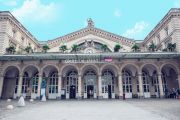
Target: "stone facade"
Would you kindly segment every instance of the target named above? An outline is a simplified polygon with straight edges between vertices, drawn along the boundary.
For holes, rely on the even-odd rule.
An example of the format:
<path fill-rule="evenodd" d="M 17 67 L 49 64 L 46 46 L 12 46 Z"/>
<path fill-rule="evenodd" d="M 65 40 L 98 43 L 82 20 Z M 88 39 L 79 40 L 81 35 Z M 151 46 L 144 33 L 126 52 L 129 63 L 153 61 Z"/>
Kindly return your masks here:
<path fill-rule="evenodd" d="M 44 87 L 46 98 L 53 99 L 59 99 L 64 98 L 69 99 L 74 98 L 83 99 L 90 98 L 88 99 L 97 98 L 101 99 L 104 98 L 122 98 L 123 94 L 127 98 L 140 97 L 138 98 L 164 97 L 167 93 L 169 91 L 180 88 L 180 66 L 179 57 L 173 57 L 173 55 L 179 55 L 180 49 L 180 45 L 179 41 L 180 37 L 180 9 L 171 9 L 168 13 L 162 20 L 142 42 L 137 44 L 141 47 L 139 53 L 132 53 L 138 56 L 130 58 L 127 54 L 123 55 L 120 53 L 127 53 L 132 52 L 132 47 L 137 41 L 127 38 L 96 28 L 92 20 L 88 18 L 88 24 L 86 28 L 80 30 L 58 38 L 42 43 L 38 42 L 23 26 L 23 25 L 14 18 L 10 12 L 0 12 L 0 82 L 0 97 L 4 99 L 11 98 L 16 98 L 22 95 L 27 98 L 39 99 L 41 96 Z M 149 57 L 148 59 L 149 54 L 142 55 L 144 52 L 148 52 L 148 47 L 152 41 L 157 45 L 158 57 Z M 176 52 L 168 53 L 166 57 L 160 57 L 162 49 L 166 48 L 168 43 L 176 43 Z M 6 48 L 12 45 L 15 46 L 17 53 L 14 55 L 10 55 L 6 53 Z M 22 50 L 29 46 L 30 46 L 35 53 L 28 55 Z M 42 51 L 42 45 L 47 44 L 49 47 L 48 53 L 38 53 Z M 68 50 L 63 53 L 58 48 L 63 45 L 67 45 Z M 114 53 L 114 46 L 117 44 L 121 45 L 122 49 Z M 75 53 L 71 48 L 75 44 L 77 44 L 79 48 Z M 63 59 L 59 59 L 54 55 L 55 53 L 65 57 Z M 109 54 L 108 58 L 102 58 L 103 53 Z M 81 57 L 85 55 L 89 56 L 83 61 Z M 102 47 L 103 45 L 107 45 L 106 51 Z M 76 55 L 76 58 L 71 58 L 71 54 Z M 111 57 L 114 55 L 118 56 L 115 58 Z M 144 57 L 136 58 L 140 55 Z M 47 59 L 53 57 L 53 60 Z M 97 59 L 97 55 L 101 56 Z M 36 55 L 38 59 L 34 58 Z"/>

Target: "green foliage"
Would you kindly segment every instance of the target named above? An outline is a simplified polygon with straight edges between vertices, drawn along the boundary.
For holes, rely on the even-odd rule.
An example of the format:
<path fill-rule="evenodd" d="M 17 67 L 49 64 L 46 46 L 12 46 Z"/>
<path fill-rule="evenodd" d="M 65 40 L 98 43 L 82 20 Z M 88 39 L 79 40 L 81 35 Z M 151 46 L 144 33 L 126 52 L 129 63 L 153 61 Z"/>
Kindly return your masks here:
<path fill-rule="evenodd" d="M 101 48 L 105 53 L 108 49 L 108 48 L 106 44 L 103 44 L 101 47 Z"/>
<path fill-rule="evenodd" d="M 77 52 L 79 48 L 80 47 L 76 44 L 73 44 L 72 46 L 72 50 L 73 52 Z"/>
<path fill-rule="evenodd" d="M 7 48 L 6 47 L 6 52 L 10 54 L 14 54 L 16 52 L 16 48 L 12 45 L 10 46 Z"/>
<path fill-rule="evenodd" d="M 120 44 L 116 44 L 114 47 L 114 52 L 118 52 L 122 47 Z"/>
<path fill-rule="evenodd" d="M 27 46 L 24 50 L 27 52 L 25 53 L 28 53 L 32 52 L 32 47 L 31 46 Z"/>
<path fill-rule="evenodd" d="M 61 45 L 59 48 L 59 50 L 63 52 L 63 53 L 67 50 L 68 50 L 66 45 Z"/>
<path fill-rule="evenodd" d="M 149 50 L 153 52 L 155 51 L 156 47 L 156 46 L 152 41 L 151 44 L 149 46 Z"/>
<path fill-rule="evenodd" d="M 135 52 L 136 52 L 140 49 L 138 45 L 136 44 L 134 44 L 131 49 Z"/>
<path fill-rule="evenodd" d="M 172 44 L 173 43 L 168 43 L 167 48 L 168 51 L 173 52 L 176 50 L 176 43 Z"/>
<path fill-rule="evenodd" d="M 50 49 L 48 45 L 44 45 L 42 48 L 45 53 L 48 52 L 46 51 Z"/>

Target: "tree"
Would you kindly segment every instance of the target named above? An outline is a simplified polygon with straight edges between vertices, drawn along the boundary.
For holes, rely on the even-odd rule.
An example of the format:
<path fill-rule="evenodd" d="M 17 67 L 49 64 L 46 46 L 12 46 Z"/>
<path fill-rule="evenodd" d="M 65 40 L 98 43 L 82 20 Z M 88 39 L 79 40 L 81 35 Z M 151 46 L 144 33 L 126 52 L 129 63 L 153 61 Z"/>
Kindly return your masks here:
<path fill-rule="evenodd" d="M 114 47 L 114 52 L 118 52 L 122 47 L 120 44 L 116 44 Z"/>
<path fill-rule="evenodd" d="M 105 52 L 106 52 L 108 48 L 106 44 L 103 44 L 101 47 L 101 49 Z"/>
<path fill-rule="evenodd" d="M 42 48 L 45 53 L 48 52 L 46 51 L 50 49 L 48 45 L 44 45 Z"/>
<path fill-rule="evenodd" d="M 28 53 L 32 52 L 32 47 L 31 46 L 27 46 L 24 50 L 27 52 L 25 53 Z"/>
<path fill-rule="evenodd" d="M 63 53 L 67 50 L 67 46 L 65 45 L 63 45 L 59 47 L 59 50 L 63 52 Z"/>
<path fill-rule="evenodd" d="M 138 45 L 136 44 L 134 44 L 131 49 L 135 52 L 136 52 L 140 49 Z"/>
<path fill-rule="evenodd" d="M 173 43 L 168 43 L 167 47 L 168 51 L 173 52 L 175 51 L 176 47 L 176 43 L 172 44 Z"/>
<path fill-rule="evenodd" d="M 73 44 L 72 47 L 72 51 L 77 52 L 79 48 L 79 46 L 77 44 Z"/>
<path fill-rule="evenodd" d="M 14 54 L 16 52 L 16 48 L 12 45 L 10 46 L 7 48 L 6 47 L 6 52 L 10 54 Z"/>
<path fill-rule="evenodd" d="M 151 44 L 149 46 L 149 50 L 153 52 L 155 51 L 156 47 L 156 46 L 152 41 Z"/>

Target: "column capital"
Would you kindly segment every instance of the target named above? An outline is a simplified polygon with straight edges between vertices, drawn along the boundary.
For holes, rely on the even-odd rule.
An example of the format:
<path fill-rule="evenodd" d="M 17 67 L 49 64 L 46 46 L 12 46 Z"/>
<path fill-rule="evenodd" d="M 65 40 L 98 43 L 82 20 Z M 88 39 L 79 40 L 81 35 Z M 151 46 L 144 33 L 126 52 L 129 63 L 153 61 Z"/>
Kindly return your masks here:
<path fill-rule="evenodd" d="M 122 76 L 122 73 L 118 73 L 118 76 Z"/>
<path fill-rule="evenodd" d="M 163 74 L 161 73 L 156 74 L 159 76 L 160 76 Z"/>
<path fill-rule="evenodd" d="M 139 73 L 136 75 L 141 76 L 142 76 L 142 73 Z"/>
<path fill-rule="evenodd" d="M 98 77 L 101 77 L 101 74 L 98 74 Z"/>
<path fill-rule="evenodd" d="M 58 77 L 62 77 L 62 74 L 60 73 L 58 73 Z"/>

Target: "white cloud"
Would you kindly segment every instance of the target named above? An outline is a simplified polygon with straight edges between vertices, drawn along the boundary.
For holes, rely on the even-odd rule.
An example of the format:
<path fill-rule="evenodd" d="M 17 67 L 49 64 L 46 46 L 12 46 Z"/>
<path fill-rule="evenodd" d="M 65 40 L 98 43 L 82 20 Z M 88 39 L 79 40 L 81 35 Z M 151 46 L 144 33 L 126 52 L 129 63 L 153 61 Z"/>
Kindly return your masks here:
<path fill-rule="evenodd" d="M 2 5 L 11 6 L 16 6 L 17 5 L 17 1 L 19 0 L 13 0 L 3 1 L 4 0 L 0 1 L 0 3 L 4 4 Z"/>
<path fill-rule="evenodd" d="M 131 38 L 136 38 L 139 34 L 140 36 L 147 27 L 148 29 L 149 24 L 143 21 L 139 22 L 137 22 L 133 28 L 127 30 L 123 35 L 123 36 Z"/>
<path fill-rule="evenodd" d="M 180 0 L 174 0 L 174 7 L 178 7 L 176 8 L 180 7 Z"/>
<path fill-rule="evenodd" d="M 121 16 L 121 13 L 119 9 L 116 9 L 114 12 L 114 16 L 119 17 Z"/>
<path fill-rule="evenodd" d="M 34 22 L 46 22 L 44 23 L 50 22 L 54 20 L 55 20 L 56 16 L 59 16 L 57 15 L 59 10 L 58 9 L 59 6 L 56 4 L 52 2 L 48 4 L 44 4 L 40 1 L 42 0 L 25 0 L 21 7 L 17 8 L 12 11 L 12 14 L 16 17 L 22 22 L 28 22 L 26 21 L 31 22 L 29 21 Z"/>

